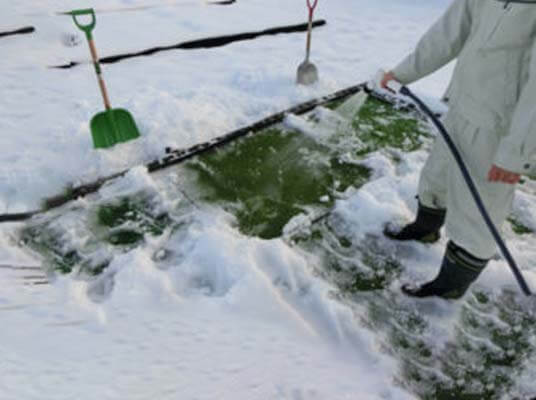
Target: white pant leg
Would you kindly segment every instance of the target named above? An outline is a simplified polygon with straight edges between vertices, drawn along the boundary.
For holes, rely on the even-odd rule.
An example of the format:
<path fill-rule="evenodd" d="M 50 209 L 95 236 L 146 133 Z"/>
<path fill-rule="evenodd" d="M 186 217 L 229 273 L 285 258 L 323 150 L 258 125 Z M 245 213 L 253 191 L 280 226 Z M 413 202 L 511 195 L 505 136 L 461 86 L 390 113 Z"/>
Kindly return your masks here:
<path fill-rule="evenodd" d="M 432 149 L 424 166 L 421 172 L 418 187 L 418 192 L 419 200 L 425 207 L 444 209 L 447 207 L 448 166 L 451 161 L 450 153 L 448 148 L 442 137 L 438 134 L 433 145 Z"/>
<path fill-rule="evenodd" d="M 500 229 L 511 210 L 516 185 L 488 182 L 487 177 L 496 153 L 501 134 L 476 127 L 469 122 L 458 116 L 450 116 L 454 120 L 449 125 L 451 129 L 449 131 L 459 150 L 487 210 L 496 227 Z M 487 259 L 492 257 L 496 251 L 496 244 L 471 194 L 458 166 L 452 157 L 449 157 L 447 184 L 447 205 L 446 228 L 448 237 L 460 246 L 478 258 Z"/>

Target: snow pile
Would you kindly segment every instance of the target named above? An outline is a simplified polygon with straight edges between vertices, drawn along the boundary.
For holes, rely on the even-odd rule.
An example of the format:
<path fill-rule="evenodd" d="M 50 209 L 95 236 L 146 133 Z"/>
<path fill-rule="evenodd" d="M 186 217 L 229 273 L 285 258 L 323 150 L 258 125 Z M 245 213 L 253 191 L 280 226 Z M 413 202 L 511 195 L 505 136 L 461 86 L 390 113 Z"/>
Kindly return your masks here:
<path fill-rule="evenodd" d="M 2 314 L 10 326 L 1 333 L 0 347 L 3 355 L 1 366 L 3 378 L 0 387 L 3 399 L 133 398 L 192 399 L 237 398 L 241 399 L 354 398 L 356 393 L 371 399 L 402 399 L 411 397 L 393 386 L 391 374 L 396 365 L 378 351 L 373 334 L 358 327 L 351 312 L 330 297 L 331 287 L 309 274 L 308 261 L 280 240 L 265 241 L 243 237 L 229 226 L 229 216 L 213 211 L 201 211 L 186 232 L 168 238 L 165 251 L 157 261 L 152 256 L 155 248 L 150 244 L 115 257 L 112 264 L 97 281 L 85 282 L 63 277 L 51 287 L 26 289 L 24 294 L 9 281 L 3 281 Z M 25 300 L 25 304 L 13 304 L 16 298 Z M 33 384 L 21 384 L 31 376 Z"/>

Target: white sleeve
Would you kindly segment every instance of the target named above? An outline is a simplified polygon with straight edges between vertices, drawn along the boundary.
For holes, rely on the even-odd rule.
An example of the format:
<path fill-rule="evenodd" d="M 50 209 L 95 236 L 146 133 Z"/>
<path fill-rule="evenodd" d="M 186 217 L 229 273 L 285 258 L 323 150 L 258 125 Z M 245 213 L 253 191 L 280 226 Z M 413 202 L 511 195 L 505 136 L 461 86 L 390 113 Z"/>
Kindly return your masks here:
<path fill-rule="evenodd" d="M 472 21 L 471 0 L 455 0 L 444 14 L 427 32 L 421 39 L 413 53 L 406 57 L 393 71 L 397 80 L 404 84 L 408 84 L 434 72 L 458 56 L 466 41 L 470 33 Z"/>

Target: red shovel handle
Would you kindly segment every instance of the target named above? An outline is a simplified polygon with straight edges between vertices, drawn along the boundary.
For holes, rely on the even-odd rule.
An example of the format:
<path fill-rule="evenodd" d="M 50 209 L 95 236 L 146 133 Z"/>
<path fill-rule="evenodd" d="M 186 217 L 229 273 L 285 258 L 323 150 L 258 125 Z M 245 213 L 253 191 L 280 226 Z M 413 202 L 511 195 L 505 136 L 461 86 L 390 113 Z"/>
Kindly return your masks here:
<path fill-rule="evenodd" d="M 308 31 L 307 36 L 306 55 L 306 59 L 307 63 L 309 61 L 311 42 L 311 34 L 313 22 L 313 17 L 314 11 L 318 3 L 318 0 L 306 0 L 308 9 L 309 9 L 309 16 Z"/>

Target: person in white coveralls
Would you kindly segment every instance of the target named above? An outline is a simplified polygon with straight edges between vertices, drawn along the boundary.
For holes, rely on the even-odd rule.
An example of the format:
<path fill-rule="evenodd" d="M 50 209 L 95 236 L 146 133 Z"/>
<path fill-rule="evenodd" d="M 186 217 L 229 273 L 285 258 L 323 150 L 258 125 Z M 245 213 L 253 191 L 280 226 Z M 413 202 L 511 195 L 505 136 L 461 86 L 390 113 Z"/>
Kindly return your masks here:
<path fill-rule="evenodd" d="M 444 119 L 445 126 L 459 149 L 494 223 L 500 227 L 511 210 L 514 192 L 522 174 L 531 173 L 536 161 L 536 1 L 454 0 L 446 12 L 420 40 L 415 50 L 391 71 L 384 75 L 381 84 L 385 89 L 389 81 L 394 80 L 407 85 L 434 72 L 452 60 L 457 62 L 447 94 L 449 110 Z M 436 278 L 422 285 L 403 285 L 403 293 L 418 297 L 439 296 L 445 298 L 460 298 L 477 278 L 496 251 L 496 245 L 444 140 L 439 136 L 421 173 L 418 190 L 418 208 L 415 221 L 401 229 L 390 225 L 386 225 L 385 234 L 394 240 L 409 240 L 434 241 L 439 238 L 439 230 L 445 222 L 449 240 L 440 270 Z"/>

